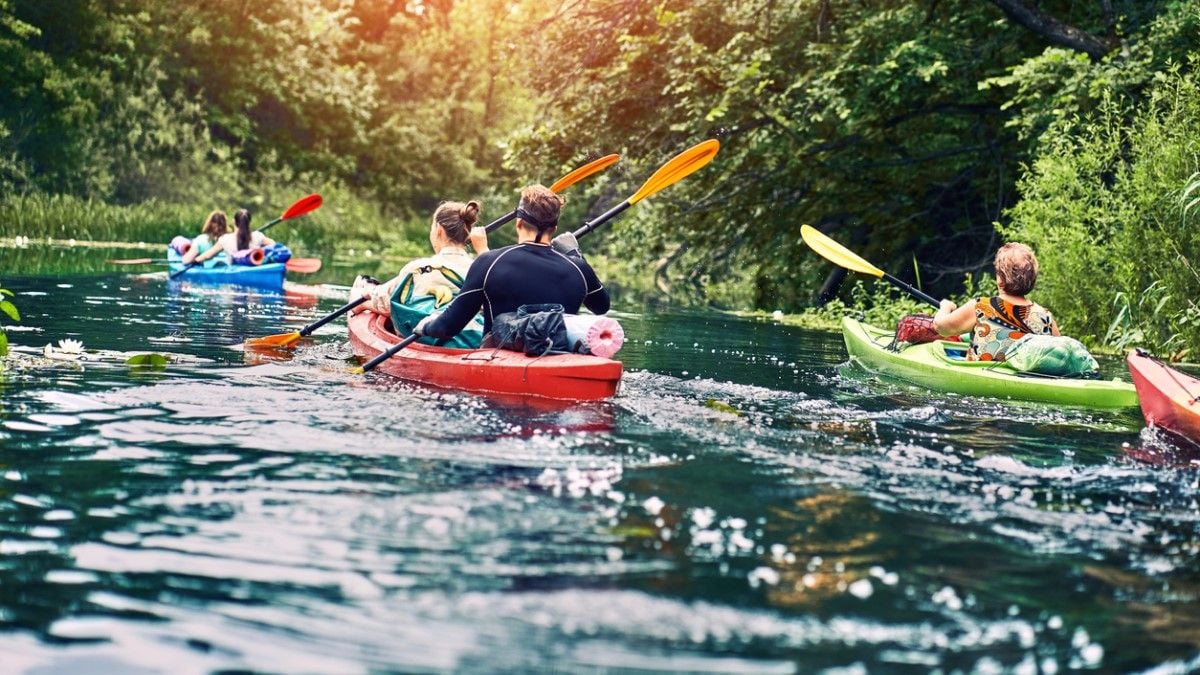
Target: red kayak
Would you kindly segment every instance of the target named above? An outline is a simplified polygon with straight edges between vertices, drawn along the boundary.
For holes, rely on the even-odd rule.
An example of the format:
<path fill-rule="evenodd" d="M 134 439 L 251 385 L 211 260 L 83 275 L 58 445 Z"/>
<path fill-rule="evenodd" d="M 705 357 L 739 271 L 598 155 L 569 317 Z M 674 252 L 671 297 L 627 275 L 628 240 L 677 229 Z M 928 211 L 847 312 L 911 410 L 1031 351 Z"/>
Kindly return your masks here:
<path fill-rule="evenodd" d="M 1135 350 L 1129 354 L 1127 361 L 1147 424 L 1173 432 L 1200 443 L 1200 379 L 1187 375 Z"/>
<path fill-rule="evenodd" d="M 477 392 L 563 400 L 599 400 L 614 396 L 622 374 L 622 362 L 589 355 L 559 354 L 540 357 L 528 357 L 518 352 L 495 349 L 466 350 L 435 347 L 414 343 L 379 365 L 376 369 L 400 378 L 441 387 Z M 348 320 L 350 340 L 356 355 L 365 359 L 373 358 L 401 340 L 391 329 L 389 318 L 367 311 L 353 316 Z"/>

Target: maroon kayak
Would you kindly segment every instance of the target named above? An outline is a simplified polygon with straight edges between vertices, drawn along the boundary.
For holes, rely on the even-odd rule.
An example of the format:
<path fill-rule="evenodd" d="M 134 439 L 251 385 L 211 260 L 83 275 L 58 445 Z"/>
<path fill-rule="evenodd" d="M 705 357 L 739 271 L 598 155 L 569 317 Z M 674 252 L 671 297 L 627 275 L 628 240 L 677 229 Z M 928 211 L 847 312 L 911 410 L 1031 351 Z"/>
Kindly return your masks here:
<path fill-rule="evenodd" d="M 1135 350 L 1128 355 L 1127 363 L 1139 397 L 1141 408 L 1147 424 L 1170 431 L 1200 443 L 1200 379 L 1187 375 Z"/>
<path fill-rule="evenodd" d="M 414 343 L 379 365 L 376 369 L 400 378 L 431 385 L 468 391 L 563 400 L 599 400 L 614 396 L 622 374 L 622 362 L 588 355 L 564 354 L 530 357 L 518 352 L 496 349 L 450 349 Z M 356 355 L 367 359 L 372 358 L 398 343 L 402 339 L 391 331 L 389 318 L 367 310 L 349 318 L 349 337 Z"/>

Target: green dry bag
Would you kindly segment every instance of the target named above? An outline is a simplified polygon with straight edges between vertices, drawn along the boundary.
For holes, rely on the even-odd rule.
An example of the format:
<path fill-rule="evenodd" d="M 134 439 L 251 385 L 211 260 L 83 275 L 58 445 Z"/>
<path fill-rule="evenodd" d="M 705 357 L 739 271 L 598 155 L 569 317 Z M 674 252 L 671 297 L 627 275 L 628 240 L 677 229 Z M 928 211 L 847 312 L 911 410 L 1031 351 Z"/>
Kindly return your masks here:
<path fill-rule="evenodd" d="M 1062 377 L 1080 378 L 1093 376 L 1099 372 L 1099 365 L 1083 344 L 1076 339 L 1064 336 L 1038 335 L 1025 335 L 1010 346 L 1005 352 L 1005 361 L 1019 371 Z"/>

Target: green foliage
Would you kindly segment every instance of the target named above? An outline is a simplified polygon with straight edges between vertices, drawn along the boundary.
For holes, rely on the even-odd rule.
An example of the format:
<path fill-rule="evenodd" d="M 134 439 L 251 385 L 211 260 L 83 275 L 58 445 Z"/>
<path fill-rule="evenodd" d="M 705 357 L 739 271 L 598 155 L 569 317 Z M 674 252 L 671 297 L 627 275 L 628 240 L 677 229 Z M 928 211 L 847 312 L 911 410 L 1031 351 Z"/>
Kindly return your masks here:
<path fill-rule="evenodd" d="M 1185 63 L 1193 52 L 1200 36 L 1200 7 L 1191 2 L 1129 4 L 1123 8 L 1125 31 L 1134 35 L 1121 50 L 1102 60 L 1094 61 L 1080 53 L 1053 47 L 1014 66 L 1005 74 L 980 81 L 980 88 L 1002 88 L 1009 92 L 1008 100 L 1002 108 L 1010 114 L 1005 126 L 1015 129 L 1033 151 L 1047 130 L 1063 131 L 1063 124 L 1073 119 L 1095 113 L 1108 96 L 1141 98 L 1149 86 L 1160 80 L 1172 64 Z"/>
<path fill-rule="evenodd" d="M 1137 343 L 1157 350 L 1200 346 L 1200 308 L 1194 299 L 1200 296 L 1200 233 L 1191 204 L 1200 157 L 1200 78 L 1193 71 L 1176 68 L 1156 79 L 1145 101 L 1110 95 L 1094 114 L 1059 126 L 1055 134 L 1045 134 L 1041 153 L 1019 185 L 1024 199 L 1011 211 L 1012 223 L 1001 230 L 1009 238 L 1025 241 L 1035 247 L 1041 266 L 1037 295 L 1040 302 L 1053 310 L 1063 331 L 1088 342 L 1123 348 Z"/>
<path fill-rule="evenodd" d="M 20 322 L 20 315 L 16 306 L 9 298 L 14 297 L 14 293 L 8 289 L 0 288 L 0 312 L 7 316 L 12 322 Z M 0 323 L 0 357 L 5 357 L 8 353 L 8 341 L 6 332 L 3 323 Z"/>
<path fill-rule="evenodd" d="M 300 194 L 300 184 L 345 198 L 341 203 L 356 217 L 347 236 L 387 241 L 393 220 L 424 220 L 440 200 L 472 198 L 501 179 L 506 185 L 517 179 L 502 165 L 507 131 L 534 113 L 534 104 L 517 80 L 524 71 L 515 43 L 533 14 L 546 11 L 542 3 L 493 0 L 406 4 L 377 1 L 279 0 L 166 3 L 143 0 L 82 0 L 64 5 L 33 0 L 0 0 L 0 197 L 39 193 L 128 205 L 150 201 L 194 208 L 200 220 L 213 199 L 262 206 L 278 203 L 269 193 L 282 186 L 289 201 Z M 317 241 L 323 237 L 305 229 L 303 239 Z"/>
<path fill-rule="evenodd" d="M 915 250 L 927 266 L 929 283 L 944 284 L 989 256 L 983 251 L 1011 194 L 1009 183 L 1018 170 L 1017 135 L 1005 125 L 1005 91 L 977 85 L 1040 52 L 1043 46 L 1028 32 L 1005 21 L 988 3 L 792 2 L 705 0 L 667 3 L 610 0 L 590 3 L 555 26 L 535 81 L 551 97 L 543 115 L 516 137 L 512 161 L 539 163 L 562 159 L 584 141 L 631 157 L 626 186 L 670 154 L 706 136 L 720 137 L 724 149 L 710 168 L 658 197 L 658 213 L 633 213 L 610 231 L 610 248 L 649 264 L 668 256 L 675 282 L 746 273 L 754 304 L 792 309 L 806 306 L 826 269 L 799 250 L 798 229 L 805 221 L 848 236 L 865 256 L 902 273 Z M 672 256 L 682 241 L 690 247 L 682 255 Z"/>
<path fill-rule="evenodd" d="M 837 298 L 820 307 L 810 307 L 797 314 L 785 314 L 778 318 L 782 323 L 804 327 L 837 330 L 843 316 L 851 316 L 875 326 L 885 328 L 894 327 L 901 317 L 910 314 L 931 314 L 935 309 L 916 300 L 887 283 L 857 279 L 851 284 L 847 299 Z"/>
<path fill-rule="evenodd" d="M 507 212 L 521 183 L 548 182 L 591 157 L 619 151 L 625 160 L 606 175 L 572 189 L 563 222 L 576 223 L 622 200 L 668 157 L 704 137 L 719 137 L 724 147 L 713 165 L 633 209 L 586 244 L 630 292 L 727 307 L 805 308 L 830 268 L 802 247 L 797 231 L 805 221 L 819 226 L 901 278 L 915 275 L 918 258 L 928 291 L 953 294 L 964 272 L 986 269 L 1024 166 L 1031 167 L 1010 229 L 1080 255 L 1047 259 L 1047 297 L 1059 301 L 1051 269 L 1067 274 L 1096 269 L 1122 279 L 1097 301 L 1053 308 L 1098 339 L 1109 331 L 1114 293 L 1128 297 L 1162 279 L 1164 321 L 1189 321 L 1188 288 L 1163 277 L 1172 271 L 1086 251 L 1094 231 L 1117 231 L 1117 218 L 1155 213 L 1167 232 L 1164 205 L 1197 168 L 1169 151 L 1188 112 L 1168 113 L 1171 81 L 1188 78 L 1200 32 L 1200 11 L 1191 0 L 1040 1 L 1038 10 L 1121 46 L 1096 61 L 1054 47 L 986 2 L 702 0 L 445 0 L 401 3 L 388 0 L 216 0 L 198 3 L 146 0 L 0 0 L 0 235 L 159 242 L 196 231 L 209 209 L 251 208 L 260 224 L 306 192 L 322 192 L 326 207 L 287 226 L 285 239 L 298 249 L 411 256 L 425 254 L 429 215 L 439 201 L 483 197 L 489 216 Z M 1127 154 L 1138 133 L 1140 153 L 1169 161 L 1159 169 Z M 1172 261 L 1194 259 L 1193 239 L 1182 238 Z M 1150 321 L 1132 300 L 1131 331 Z M 1158 111 L 1146 121 L 1132 119 L 1147 100 Z M 846 288 L 843 310 L 867 302 Z"/>

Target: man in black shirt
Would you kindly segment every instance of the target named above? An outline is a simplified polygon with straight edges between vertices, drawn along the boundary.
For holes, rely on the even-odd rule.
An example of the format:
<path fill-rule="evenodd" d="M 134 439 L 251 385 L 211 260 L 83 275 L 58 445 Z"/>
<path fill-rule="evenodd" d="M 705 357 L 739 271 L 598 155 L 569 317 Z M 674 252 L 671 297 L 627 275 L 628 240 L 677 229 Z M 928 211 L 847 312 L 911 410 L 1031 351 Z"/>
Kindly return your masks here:
<path fill-rule="evenodd" d="M 484 334 L 491 333 L 493 319 L 499 314 L 516 311 L 522 305 L 554 303 L 562 305 L 566 313 L 577 313 L 582 305 L 597 315 L 607 312 L 610 305 L 609 296 L 592 269 L 582 258 L 573 237 L 565 235 L 551 245 L 563 201 L 562 197 L 539 184 L 523 188 L 517 212 L 518 244 L 482 253 L 471 265 L 461 290 L 444 312 L 424 318 L 414 329 L 415 333 L 440 339 L 453 337 L 482 309 L 484 316 Z"/>

